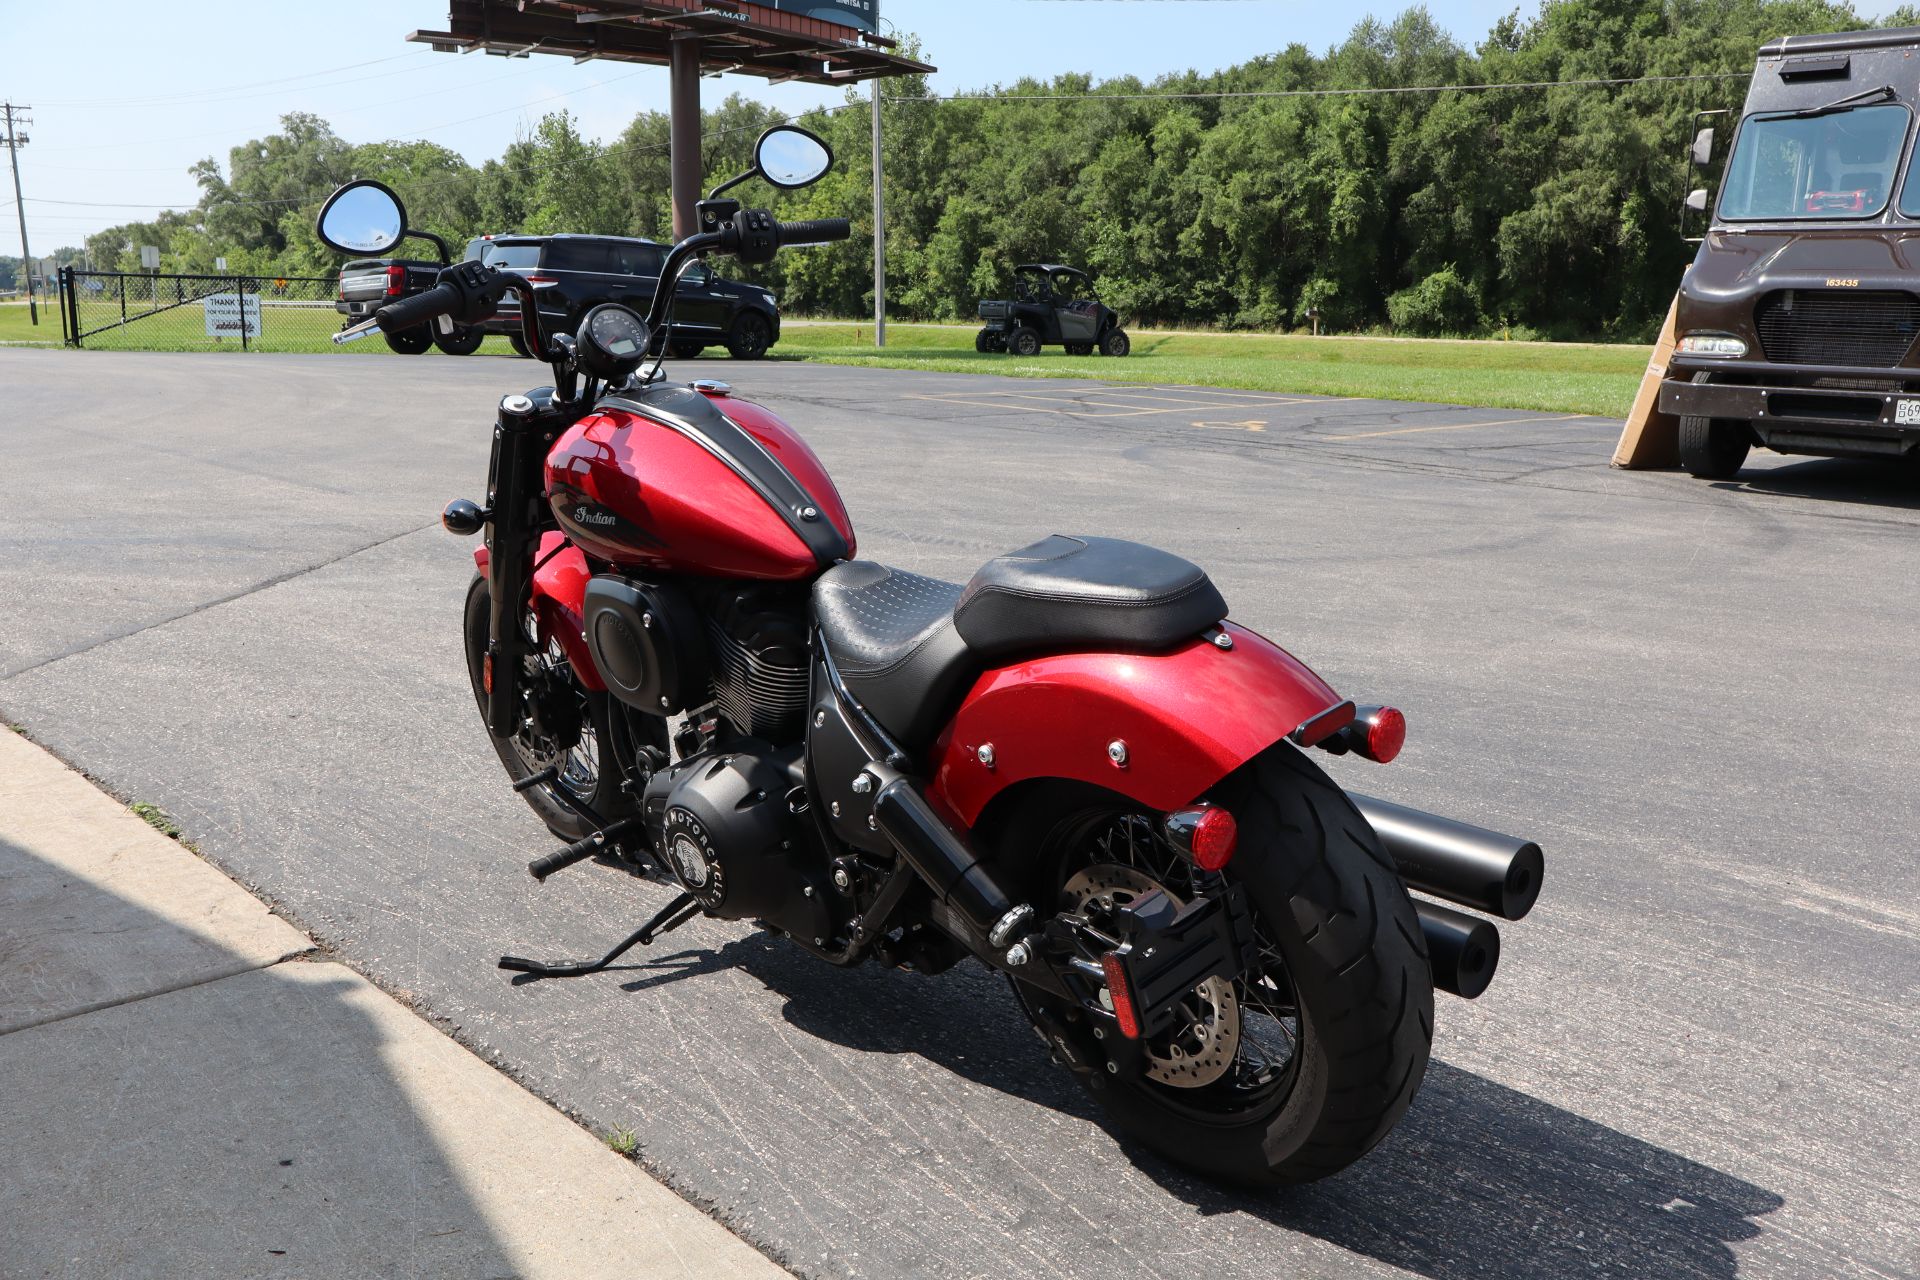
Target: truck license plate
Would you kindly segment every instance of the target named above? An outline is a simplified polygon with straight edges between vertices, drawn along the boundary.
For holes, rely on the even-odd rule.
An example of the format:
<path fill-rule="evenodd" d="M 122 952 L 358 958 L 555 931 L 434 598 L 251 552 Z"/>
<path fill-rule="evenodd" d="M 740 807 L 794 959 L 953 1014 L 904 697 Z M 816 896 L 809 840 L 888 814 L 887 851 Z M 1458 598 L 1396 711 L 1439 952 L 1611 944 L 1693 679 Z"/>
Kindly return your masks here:
<path fill-rule="evenodd" d="M 1895 410 L 1895 423 L 1899 425 L 1920 425 L 1920 399 L 1903 398 L 1896 401 Z"/>

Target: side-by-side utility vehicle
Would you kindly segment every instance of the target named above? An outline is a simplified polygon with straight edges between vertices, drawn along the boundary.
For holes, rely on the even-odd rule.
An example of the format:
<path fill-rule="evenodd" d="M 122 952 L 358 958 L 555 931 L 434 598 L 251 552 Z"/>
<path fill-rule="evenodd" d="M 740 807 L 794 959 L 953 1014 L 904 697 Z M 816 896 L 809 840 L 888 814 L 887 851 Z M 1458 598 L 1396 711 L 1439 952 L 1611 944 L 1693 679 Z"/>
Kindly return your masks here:
<path fill-rule="evenodd" d="M 697 204 L 693 234 L 670 248 L 646 313 L 614 301 L 591 308 L 570 334 L 549 333 L 526 275 L 469 260 L 340 336 L 485 321 L 511 292 L 524 342 L 553 368 L 553 383 L 500 400 L 485 494 L 444 509 L 448 531 L 484 535 L 463 613 L 465 663 L 487 740 L 518 791 L 566 846 L 530 864 L 537 880 L 591 858 L 658 880 L 674 894 L 652 919 L 602 958 L 575 964 L 502 957 L 501 968 L 543 976 L 584 976 L 699 916 L 756 923 L 834 967 L 876 962 L 933 975 L 968 960 L 1007 977 L 1046 1049 L 1129 1134 L 1175 1160 L 1220 1177 L 1260 1183 L 1309 1181 L 1343 1168 L 1376 1144 L 1406 1111 L 1429 1061 L 1436 989 L 1476 997 L 1492 978 L 1500 944 L 1491 916 L 1518 920 L 1538 896 L 1544 864 L 1535 844 L 1345 791 L 1317 763 L 1331 754 L 1391 761 L 1406 731 L 1398 710 L 1349 700 L 1282 648 L 1234 619 L 1205 571 L 1175 554 L 1116 538 L 1053 535 L 988 561 L 962 586 L 859 558 L 851 517 L 819 457 L 781 417 L 713 380 L 674 383 L 663 374 L 681 273 L 710 252 L 764 264 L 783 248 L 847 238 L 846 219 L 785 223 L 722 194 L 748 177 L 801 188 L 828 171 L 828 148 L 806 131 L 778 125 L 758 141 L 755 167 Z M 322 209 L 321 239 L 351 254 L 383 254 L 406 226 L 392 193 L 356 183 Z M 1064 1152 L 1028 1155 L 1041 1176 Z"/>
<path fill-rule="evenodd" d="M 1676 317 L 1677 342 L 1660 408 L 1680 416 L 1681 465 L 1698 477 L 1725 478 L 1737 473 L 1755 443 L 1785 454 L 1909 458 L 1920 450 L 1920 175 L 1915 172 L 1915 118 L 1920 99 L 1920 27 L 1779 38 L 1763 46 L 1722 175 L 1710 225 L 1680 288 Z M 1713 129 L 1697 133 L 1688 161 L 1703 167 L 1713 159 Z M 1709 196 L 1704 187 L 1687 195 L 1688 210 L 1705 212 Z"/>
<path fill-rule="evenodd" d="M 1130 352 L 1130 339 L 1120 324 L 1119 315 L 1096 298 L 1091 275 L 1077 268 L 1061 264 L 1025 263 L 1015 266 L 1012 299 L 981 300 L 978 310 L 984 323 L 976 338 L 976 350 L 982 353 L 1006 352 L 1025 357 L 1036 355 L 1045 344 L 1063 346 L 1069 355 L 1084 356 L 1096 353 L 1122 358 Z"/>

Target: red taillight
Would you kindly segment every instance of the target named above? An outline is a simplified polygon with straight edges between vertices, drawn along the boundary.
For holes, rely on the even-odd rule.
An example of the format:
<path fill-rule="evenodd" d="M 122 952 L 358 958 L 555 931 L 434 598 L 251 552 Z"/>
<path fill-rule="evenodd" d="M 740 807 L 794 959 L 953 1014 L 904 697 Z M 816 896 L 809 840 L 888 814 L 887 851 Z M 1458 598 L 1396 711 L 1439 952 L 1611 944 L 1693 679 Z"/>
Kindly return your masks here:
<path fill-rule="evenodd" d="M 389 297 L 399 297 L 404 293 L 407 277 L 407 270 L 404 266 L 396 265 L 390 265 L 386 270 L 386 280 L 385 295 Z"/>
<path fill-rule="evenodd" d="M 1362 717 L 1364 724 L 1364 738 L 1356 744 L 1360 754 L 1378 763 L 1389 763 L 1397 757 L 1404 745 L 1406 736 L 1406 723 L 1404 715 L 1396 708 L 1385 706 L 1366 710 Z"/>
<path fill-rule="evenodd" d="M 1237 822 L 1229 811 L 1214 805 L 1172 811 L 1165 817 L 1164 830 L 1170 842 L 1183 854 L 1190 858 L 1199 869 L 1216 873 L 1230 862 L 1237 848 Z"/>
<path fill-rule="evenodd" d="M 1205 871 L 1218 872 L 1232 860 L 1237 847 L 1237 823 L 1230 812 L 1218 807 L 1205 810 L 1194 828 L 1191 843 L 1191 856 L 1196 866 Z"/>
<path fill-rule="evenodd" d="M 556 278 L 535 275 L 523 277 L 527 285 L 537 288 L 550 286 L 558 283 Z"/>
<path fill-rule="evenodd" d="M 1109 952 L 1101 960 L 1119 1031 L 1128 1039 L 1139 1039 L 1140 1027 L 1132 990 L 1127 978 L 1122 960 L 1117 953 Z"/>

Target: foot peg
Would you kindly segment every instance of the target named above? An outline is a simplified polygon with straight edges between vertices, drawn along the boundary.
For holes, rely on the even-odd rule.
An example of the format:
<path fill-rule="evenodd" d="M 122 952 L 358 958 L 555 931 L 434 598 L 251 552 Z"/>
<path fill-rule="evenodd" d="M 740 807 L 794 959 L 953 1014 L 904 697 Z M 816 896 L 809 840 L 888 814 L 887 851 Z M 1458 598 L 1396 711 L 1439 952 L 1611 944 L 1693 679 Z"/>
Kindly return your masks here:
<path fill-rule="evenodd" d="M 681 893 L 642 927 L 597 961 L 584 962 L 574 961 L 542 962 L 515 956 L 502 956 L 498 962 L 499 969 L 545 977 L 584 976 L 604 970 L 635 945 L 650 945 L 655 939 L 679 927 L 701 913 L 702 908 L 691 894 Z"/>
<path fill-rule="evenodd" d="M 542 881 L 555 872 L 591 857 L 617 842 L 624 835 L 641 825 L 641 819 L 631 818 L 616 822 L 564 847 L 556 852 L 530 862 L 527 868 L 537 881 Z"/>

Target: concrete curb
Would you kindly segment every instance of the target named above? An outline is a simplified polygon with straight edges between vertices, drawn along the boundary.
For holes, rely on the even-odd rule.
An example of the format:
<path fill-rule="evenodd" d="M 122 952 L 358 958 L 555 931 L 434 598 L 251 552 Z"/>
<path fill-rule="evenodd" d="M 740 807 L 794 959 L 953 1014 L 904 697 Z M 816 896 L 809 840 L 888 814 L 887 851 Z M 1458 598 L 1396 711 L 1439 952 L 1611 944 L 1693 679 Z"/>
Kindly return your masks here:
<path fill-rule="evenodd" d="M 594 1137 L 341 964 L 303 961 L 313 943 L 212 867 L 15 733 L 0 733 L 0 1093 L 9 1099 L 0 1125 L 0 1257 L 9 1276 L 301 1276 L 730 1277 L 783 1277 L 787 1273 Z"/>

